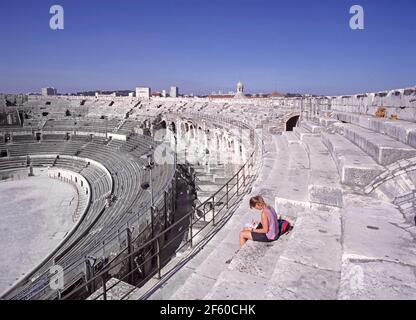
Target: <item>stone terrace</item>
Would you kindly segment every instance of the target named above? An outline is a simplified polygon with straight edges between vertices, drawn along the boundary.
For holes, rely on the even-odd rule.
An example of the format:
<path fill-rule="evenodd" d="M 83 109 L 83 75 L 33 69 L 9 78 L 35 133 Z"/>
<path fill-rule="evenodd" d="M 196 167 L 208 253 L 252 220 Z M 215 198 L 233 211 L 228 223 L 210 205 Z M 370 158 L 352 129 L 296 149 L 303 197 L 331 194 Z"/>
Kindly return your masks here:
<path fill-rule="evenodd" d="M 319 100 L 307 99 L 303 101 L 302 120 L 292 132 L 264 136 L 266 151 L 260 176 L 230 220 L 202 250 L 172 277 L 153 292 L 150 299 L 416 299 L 416 244 L 415 240 L 416 168 L 415 147 L 413 136 L 416 124 L 408 117 L 416 108 L 409 96 L 415 97 L 415 89 L 386 93 L 392 106 L 388 108 L 389 115 L 401 110 L 404 120 L 390 120 L 386 118 L 376 118 L 371 112 L 376 111 L 378 94 L 345 98 L 332 98 L 333 105 L 323 107 Z M 276 242 L 269 244 L 248 242 L 246 246 L 239 250 L 238 237 L 240 229 L 256 215 L 248 209 L 249 197 L 260 193 L 284 216 L 295 223 L 295 228 Z M 347 107 L 367 103 L 367 108 Z M 408 104 L 397 107 L 405 99 Z M 367 109 L 366 115 L 359 112 Z"/>
<path fill-rule="evenodd" d="M 404 89 L 339 97 L 319 97 L 285 98 L 257 101 L 235 100 L 213 101 L 193 99 L 130 101 L 115 112 L 114 116 L 129 112 L 130 118 L 171 113 L 187 114 L 198 113 L 238 119 L 256 128 L 263 128 L 263 139 L 265 150 L 262 160 L 260 174 L 252 189 L 243 199 L 231 218 L 201 250 L 171 277 L 160 282 L 151 292 L 150 299 L 416 299 L 416 229 L 415 225 L 416 185 L 416 88 Z M 238 237 L 240 229 L 256 215 L 247 208 L 249 198 L 260 193 L 281 214 L 294 223 L 294 229 L 277 241 L 269 244 L 248 242 L 246 246 L 239 250 Z M 108 102 L 86 102 L 91 105 L 85 114 L 91 116 L 107 111 L 108 107 L 101 108 Z M 286 121 L 296 115 L 301 117 L 293 131 L 284 132 Z M 382 106 L 386 111 L 386 118 L 374 117 Z M 126 298 L 136 299 L 141 297 L 133 294 Z"/>

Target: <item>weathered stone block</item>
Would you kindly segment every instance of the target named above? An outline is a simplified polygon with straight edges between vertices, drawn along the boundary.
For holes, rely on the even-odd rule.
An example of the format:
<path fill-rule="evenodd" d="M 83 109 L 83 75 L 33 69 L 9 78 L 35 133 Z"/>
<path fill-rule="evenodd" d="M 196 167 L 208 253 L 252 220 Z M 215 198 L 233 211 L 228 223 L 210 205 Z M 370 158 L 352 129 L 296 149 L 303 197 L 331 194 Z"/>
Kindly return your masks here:
<path fill-rule="evenodd" d="M 313 203 L 321 204 L 325 205 L 338 207 L 342 207 L 343 203 L 343 196 L 341 188 L 337 188 L 326 186 L 311 184 L 309 187 L 309 201 Z"/>

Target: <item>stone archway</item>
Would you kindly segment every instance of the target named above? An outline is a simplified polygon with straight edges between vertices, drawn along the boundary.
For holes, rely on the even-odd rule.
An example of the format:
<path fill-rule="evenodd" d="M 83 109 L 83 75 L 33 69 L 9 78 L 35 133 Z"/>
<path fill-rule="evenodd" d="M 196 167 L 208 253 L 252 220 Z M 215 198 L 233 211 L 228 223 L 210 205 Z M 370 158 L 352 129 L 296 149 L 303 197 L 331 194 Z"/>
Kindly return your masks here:
<path fill-rule="evenodd" d="M 390 165 L 386 166 L 387 170 L 372 180 L 364 189 L 365 194 L 373 194 L 379 199 L 395 204 L 400 211 L 408 223 L 416 223 L 416 157 L 412 158 L 404 159 Z"/>
<path fill-rule="evenodd" d="M 293 116 L 286 121 L 285 127 L 285 131 L 293 131 L 293 130 L 297 125 L 300 116 L 298 115 L 294 116 Z"/>

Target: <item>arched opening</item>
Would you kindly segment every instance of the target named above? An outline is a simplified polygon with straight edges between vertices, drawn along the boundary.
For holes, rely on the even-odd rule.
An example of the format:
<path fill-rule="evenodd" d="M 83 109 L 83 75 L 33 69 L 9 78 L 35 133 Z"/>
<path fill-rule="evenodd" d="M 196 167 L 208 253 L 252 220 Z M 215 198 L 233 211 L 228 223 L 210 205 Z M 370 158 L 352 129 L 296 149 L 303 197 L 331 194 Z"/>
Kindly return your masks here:
<path fill-rule="evenodd" d="M 294 127 L 296 127 L 297 124 L 299 120 L 299 116 L 293 116 L 295 117 L 291 117 L 286 123 L 286 131 L 293 131 Z"/>

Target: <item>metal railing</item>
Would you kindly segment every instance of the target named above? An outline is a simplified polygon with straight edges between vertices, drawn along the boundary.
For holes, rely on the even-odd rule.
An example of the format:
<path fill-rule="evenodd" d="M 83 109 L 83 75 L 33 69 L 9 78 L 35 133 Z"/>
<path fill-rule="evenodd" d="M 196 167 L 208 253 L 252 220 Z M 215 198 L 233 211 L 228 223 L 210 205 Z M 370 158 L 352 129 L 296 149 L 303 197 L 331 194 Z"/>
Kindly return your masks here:
<path fill-rule="evenodd" d="M 256 136 L 255 150 L 250 156 L 248 160 L 229 181 L 225 184 L 207 200 L 170 226 L 163 224 L 165 229 L 155 237 L 136 247 L 134 244 L 137 239 L 149 232 L 150 224 L 140 230 L 139 216 L 135 214 L 117 226 L 116 232 L 109 234 L 103 244 L 102 240 L 88 252 L 97 256 L 102 252 L 102 257 L 106 256 L 106 247 L 114 248 L 118 247 L 117 254 L 110 257 L 98 274 L 86 279 L 85 283 L 69 293 L 62 296 L 60 290 L 52 296 L 64 299 L 82 296 L 87 292 L 91 294 L 98 280 L 103 289 L 103 296 L 107 297 L 107 292 L 120 282 L 124 280 L 139 286 L 143 284 L 156 273 L 160 279 L 163 265 L 170 259 L 170 255 L 164 255 L 174 243 L 184 238 L 186 232 L 186 240 L 182 242 L 176 250 L 180 250 L 188 246 L 193 248 L 208 229 L 210 225 L 215 227 L 223 219 L 226 212 L 243 192 L 246 187 L 255 179 L 253 172 L 256 161 L 263 149 L 257 147 L 263 145 L 263 141 Z M 65 279 L 68 274 L 72 274 L 69 282 L 74 283 L 78 279 L 85 281 L 85 261 L 79 261 L 65 267 Z M 107 288 L 105 284 L 110 271 L 128 265 L 127 271 L 120 277 L 118 282 Z M 45 286 L 35 286 L 36 295 L 50 288 L 46 288 L 52 276 L 45 271 L 35 277 L 40 278 Z M 235 126 L 249 128 L 248 124 L 233 120 L 227 121 L 223 118 L 210 116 L 204 117 L 198 114 L 198 117 L 221 122 L 226 122 Z M 174 237 L 167 240 L 169 234 L 184 223 L 188 225 L 186 231 L 179 231 Z M 137 274 L 149 266 L 154 266 L 153 271 L 137 280 Z M 157 211 L 166 211 L 166 192 L 163 193 L 164 203 Z M 147 206 L 134 210 L 142 213 L 147 212 L 151 209 Z M 161 192 L 171 188 L 172 184 L 168 183 L 162 188 Z M 195 232 L 194 225 L 203 223 L 203 226 Z M 195 219 L 197 212 L 203 212 L 203 215 Z M 30 286 L 21 291 L 30 290 Z M 208 210 L 207 203 L 211 203 Z M 158 193 L 157 198 L 162 194 Z M 22 295 L 17 294 L 17 298 Z"/>
<path fill-rule="evenodd" d="M 180 241 L 179 245 L 175 247 L 175 252 L 194 247 L 206 240 L 203 233 L 207 233 L 219 224 L 230 216 L 226 214 L 232 206 L 238 202 L 238 198 L 244 195 L 245 191 L 255 179 L 259 168 L 255 166 L 256 161 L 263 153 L 263 140 L 255 136 L 255 148 L 247 161 L 228 182 L 224 185 L 205 201 L 156 236 L 142 244 L 133 251 L 130 242 L 127 246 L 128 250 L 126 256 L 113 264 L 109 262 L 100 272 L 78 288 L 63 296 L 62 299 L 71 299 L 82 293 L 86 288 L 97 283 L 101 284 L 101 289 L 90 297 L 95 300 L 101 298 L 107 300 L 109 291 L 121 283 L 126 282 L 132 283 L 135 273 L 143 271 L 147 265 L 151 265 L 151 270 L 147 276 L 142 277 L 140 281 L 118 298 L 123 299 L 127 297 L 149 280 L 156 277 L 159 282 L 162 278 L 162 270 L 169 261 L 173 252 L 171 246 Z M 119 268 L 122 264 L 130 266 L 127 272 L 108 287 L 107 282 L 111 277 L 112 270 Z M 146 251 L 144 259 L 134 267 L 131 261 L 136 257 L 138 253 Z M 246 128 L 251 128 L 245 123 L 231 120 L 227 123 Z M 180 225 L 188 225 L 183 230 L 176 233 L 173 237 L 169 237 L 172 231 L 180 230 Z M 178 266 L 178 262 L 163 272 L 166 275 Z M 205 117 L 206 119 L 219 121 L 218 117 Z M 195 233 L 194 226 L 203 224 Z M 145 292 L 140 296 L 135 298 L 144 298 Z M 198 218 L 197 212 L 203 212 Z M 127 228 L 125 233 L 130 234 Z"/>
<path fill-rule="evenodd" d="M 189 212 L 173 224 L 153 238 L 138 247 L 132 252 L 130 243 L 127 247 L 127 255 L 117 261 L 113 260 L 114 264 L 110 263 L 97 274 L 81 286 L 63 296 L 62 299 L 71 299 L 81 295 L 87 291 L 88 287 L 94 286 L 98 283 L 101 284 L 101 292 L 91 298 L 95 300 L 101 298 L 106 300 L 111 289 L 123 282 L 130 282 L 134 274 L 146 268 L 146 265 L 151 265 L 152 268 L 148 275 L 140 279 L 139 284 L 143 284 L 156 275 L 157 280 L 162 279 L 162 270 L 164 265 L 169 261 L 172 250 L 170 246 L 181 240 L 181 244 L 174 250 L 177 252 L 185 248 L 192 248 L 204 240 L 203 232 L 210 228 L 215 227 L 227 217 L 226 212 L 233 205 L 237 203 L 239 196 L 243 196 L 246 189 L 256 179 L 256 170 L 255 161 L 257 155 L 255 150 L 250 156 L 248 161 L 240 168 L 234 176 L 208 199 L 193 210 Z M 136 257 L 138 253 L 145 251 L 147 257 L 126 273 L 108 287 L 106 283 L 111 277 L 112 270 L 119 269 L 121 265 L 132 265 L 132 261 Z M 169 237 L 170 233 L 185 224 L 189 224 L 187 228 L 172 237 Z M 119 299 L 124 299 L 138 288 L 135 286 L 123 294 Z M 194 225 L 202 223 L 202 227 L 194 233 Z M 211 203 L 210 208 L 206 210 L 206 203 Z M 201 216 L 197 217 L 197 212 L 204 212 Z M 125 233 L 129 234 L 128 228 Z M 183 242 L 184 234 L 186 239 Z M 176 268 L 175 264 L 171 269 Z M 164 255 L 167 251 L 168 255 Z"/>

